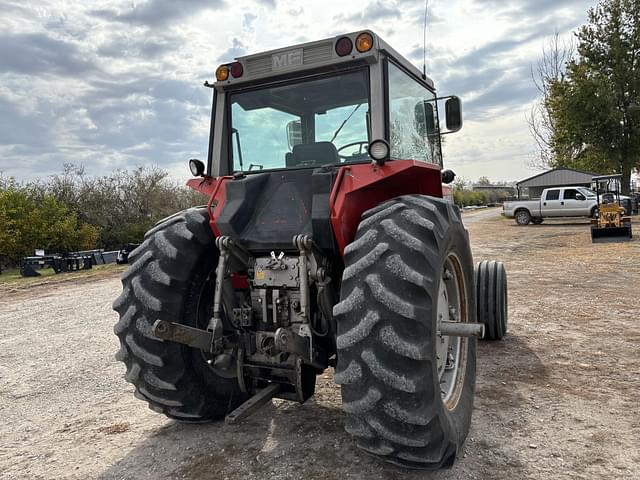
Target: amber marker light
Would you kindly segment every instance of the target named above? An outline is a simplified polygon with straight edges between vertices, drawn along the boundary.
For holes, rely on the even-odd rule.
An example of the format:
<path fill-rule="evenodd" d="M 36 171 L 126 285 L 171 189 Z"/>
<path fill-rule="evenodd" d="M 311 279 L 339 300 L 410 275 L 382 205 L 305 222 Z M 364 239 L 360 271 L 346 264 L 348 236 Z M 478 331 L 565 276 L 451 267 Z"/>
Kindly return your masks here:
<path fill-rule="evenodd" d="M 359 34 L 356 40 L 356 48 L 358 52 L 363 53 L 368 51 L 372 49 L 373 45 L 373 38 L 371 34 L 367 32 Z"/>
<path fill-rule="evenodd" d="M 229 78 L 230 70 L 228 66 L 226 65 L 222 65 L 217 68 L 216 73 L 216 79 L 219 81 L 225 81 Z"/>

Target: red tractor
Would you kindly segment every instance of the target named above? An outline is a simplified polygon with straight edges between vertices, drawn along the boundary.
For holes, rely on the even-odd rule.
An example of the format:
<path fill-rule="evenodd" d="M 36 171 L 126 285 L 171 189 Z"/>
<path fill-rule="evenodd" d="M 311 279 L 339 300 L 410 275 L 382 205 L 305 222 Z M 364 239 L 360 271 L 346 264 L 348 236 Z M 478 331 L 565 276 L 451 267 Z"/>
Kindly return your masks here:
<path fill-rule="evenodd" d="M 453 171 L 442 171 L 440 135 L 461 129 L 461 107 L 458 97 L 436 98 L 434 83 L 371 31 L 363 31 L 241 58 L 217 68 L 213 99 L 208 161 L 190 160 L 193 178 L 188 185 L 208 196 L 208 206 L 179 212 L 157 224 L 129 256 L 130 268 L 122 277 L 124 290 L 113 306 L 121 317 L 114 329 L 122 344 L 116 358 L 127 365 L 126 379 L 136 386 L 136 394 L 155 410 L 177 420 L 198 421 L 226 418 L 228 423 L 237 422 L 273 397 L 302 402 L 313 396 L 317 374 L 334 366 L 336 381 L 341 387 L 346 429 L 360 448 L 394 464 L 418 469 L 451 466 L 465 439 L 471 422 L 476 372 L 476 337 L 500 339 L 506 332 L 506 276 L 501 263 L 483 262 L 474 270 L 468 236 L 458 208 L 443 196 L 443 184 L 453 181 Z M 438 101 L 445 102 L 446 132 L 440 130 Z"/>

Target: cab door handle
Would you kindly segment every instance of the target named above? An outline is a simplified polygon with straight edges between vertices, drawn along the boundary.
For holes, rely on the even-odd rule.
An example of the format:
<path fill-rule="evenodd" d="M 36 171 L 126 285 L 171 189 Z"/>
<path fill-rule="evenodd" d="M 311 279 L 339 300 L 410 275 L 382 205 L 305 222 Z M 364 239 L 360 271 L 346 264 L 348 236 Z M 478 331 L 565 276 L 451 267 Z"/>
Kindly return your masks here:
<path fill-rule="evenodd" d="M 564 201 L 563 202 L 562 200 L 561 205 L 564 205 Z"/>

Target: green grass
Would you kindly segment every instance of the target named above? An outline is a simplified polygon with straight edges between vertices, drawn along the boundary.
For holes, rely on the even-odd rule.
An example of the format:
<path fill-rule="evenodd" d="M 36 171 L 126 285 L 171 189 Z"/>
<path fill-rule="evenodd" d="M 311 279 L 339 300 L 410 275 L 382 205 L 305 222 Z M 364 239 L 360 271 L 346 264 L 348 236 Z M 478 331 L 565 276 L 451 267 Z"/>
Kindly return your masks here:
<path fill-rule="evenodd" d="M 14 268 L 16 269 L 3 270 L 0 276 L 0 283 L 4 283 L 27 280 L 21 276 L 19 268 Z M 31 277 L 34 278 L 45 278 L 56 274 L 51 268 L 45 268 L 47 269 L 37 270 L 41 275 L 40 277 Z"/>
<path fill-rule="evenodd" d="M 66 282 L 67 281 L 97 279 L 103 278 L 123 272 L 127 267 L 127 265 L 108 264 L 106 265 L 95 265 L 92 269 L 56 274 L 51 268 L 47 268 L 40 270 L 36 270 L 42 274 L 37 277 L 33 277 L 25 278 L 20 275 L 19 269 L 4 270 L 0 275 L 0 291 L 5 290 L 5 291 L 20 290 L 35 286 Z"/>

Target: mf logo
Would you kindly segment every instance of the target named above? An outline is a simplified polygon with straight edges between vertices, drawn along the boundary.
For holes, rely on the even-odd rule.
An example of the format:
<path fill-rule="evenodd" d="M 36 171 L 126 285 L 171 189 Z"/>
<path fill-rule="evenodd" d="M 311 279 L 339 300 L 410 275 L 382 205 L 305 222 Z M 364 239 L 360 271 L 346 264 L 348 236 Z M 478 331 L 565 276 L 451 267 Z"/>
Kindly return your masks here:
<path fill-rule="evenodd" d="M 272 69 L 275 70 L 289 67 L 298 65 L 302 65 L 303 61 L 303 49 L 297 49 L 275 54 L 272 55 Z"/>

